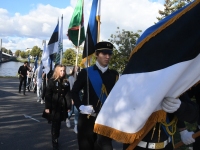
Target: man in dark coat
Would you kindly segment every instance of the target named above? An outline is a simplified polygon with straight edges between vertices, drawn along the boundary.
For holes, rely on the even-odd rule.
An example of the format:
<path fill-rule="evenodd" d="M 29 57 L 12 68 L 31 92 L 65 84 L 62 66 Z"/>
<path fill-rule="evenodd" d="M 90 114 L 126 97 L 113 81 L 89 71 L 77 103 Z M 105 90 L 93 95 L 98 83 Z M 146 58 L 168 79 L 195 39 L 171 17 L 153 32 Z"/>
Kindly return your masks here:
<path fill-rule="evenodd" d="M 79 150 L 95 150 L 94 146 L 97 138 L 97 133 L 93 133 L 94 123 L 99 112 L 106 98 L 115 84 L 119 76 L 119 74 L 114 70 L 109 69 L 108 66 L 109 61 L 110 61 L 113 49 L 113 44 L 106 42 L 100 42 L 95 45 L 96 64 L 86 69 L 82 69 L 78 75 L 76 80 L 72 89 L 72 98 L 76 107 L 80 112 L 78 122 L 78 138 Z M 103 139 L 105 145 L 100 145 L 103 150 L 105 146 L 110 148 L 108 149 L 112 149 L 112 139 L 105 137 L 98 135 L 101 139 Z M 82 100 L 80 100 L 79 94 L 82 89 L 84 94 Z"/>
<path fill-rule="evenodd" d="M 18 70 L 19 78 L 20 82 L 19 87 L 19 93 L 21 93 L 21 89 L 22 83 L 24 83 L 23 92 L 24 96 L 25 94 L 26 89 L 27 75 L 27 71 L 30 71 L 32 69 L 28 66 L 28 62 L 26 61 L 25 60 L 24 65 L 20 66 Z"/>

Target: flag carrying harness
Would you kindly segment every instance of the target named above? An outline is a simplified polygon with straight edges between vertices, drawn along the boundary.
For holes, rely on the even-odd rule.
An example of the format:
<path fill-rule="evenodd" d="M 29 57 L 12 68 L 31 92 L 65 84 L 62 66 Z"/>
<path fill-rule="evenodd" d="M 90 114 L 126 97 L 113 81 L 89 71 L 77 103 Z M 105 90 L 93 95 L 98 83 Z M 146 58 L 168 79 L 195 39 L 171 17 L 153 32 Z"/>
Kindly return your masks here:
<path fill-rule="evenodd" d="M 88 68 L 88 75 L 91 82 L 92 86 L 94 89 L 96 94 L 99 99 L 96 106 L 97 108 L 100 102 L 100 107 L 99 107 L 101 110 L 101 107 L 105 101 L 108 95 L 105 85 L 104 85 L 101 77 L 98 71 L 99 70 L 94 69 L 94 67 L 93 66 L 89 67 Z M 118 76 L 116 76 L 116 81 L 114 82 L 117 82 L 118 78 Z"/>
<path fill-rule="evenodd" d="M 175 115 L 171 122 L 167 123 L 166 121 L 164 122 L 159 123 L 162 124 L 165 128 L 167 133 L 171 136 L 172 140 L 173 148 L 174 146 L 174 135 L 176 132 L 176 130 L 178 119 Z M 171 127 L 171 131 L 170 129 Z"/>

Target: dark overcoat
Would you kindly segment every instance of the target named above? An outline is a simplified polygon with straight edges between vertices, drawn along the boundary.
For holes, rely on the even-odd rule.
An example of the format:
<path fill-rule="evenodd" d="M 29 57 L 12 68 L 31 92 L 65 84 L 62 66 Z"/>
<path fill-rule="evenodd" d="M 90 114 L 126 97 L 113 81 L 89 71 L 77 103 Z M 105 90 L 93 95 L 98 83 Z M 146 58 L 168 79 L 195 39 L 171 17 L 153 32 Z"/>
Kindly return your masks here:
<path fill-rule="evenodd" d="M 68 110 L 72 109 L 71 108 L 71 100 L 70 85 L 67 79 L 60 79 L 54 80 L 56 79 L 50 79 L 46 90 L 45 99 L 45 109 L 49 109 L 51 113 L 47 114 L 44 111 L 43 113 L 43 117 L 47 119 L 49 121 L 65 121 L 68 116 Z"/>

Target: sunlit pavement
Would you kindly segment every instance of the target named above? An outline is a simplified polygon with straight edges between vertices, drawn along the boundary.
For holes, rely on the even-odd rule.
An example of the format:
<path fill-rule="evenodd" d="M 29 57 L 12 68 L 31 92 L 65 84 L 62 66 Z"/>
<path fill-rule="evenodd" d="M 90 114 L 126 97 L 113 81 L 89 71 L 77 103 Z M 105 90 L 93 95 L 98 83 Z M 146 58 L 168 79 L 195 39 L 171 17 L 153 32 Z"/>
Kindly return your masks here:
<path fill-rule="evenodd" d="M 19 94 L 18 91 L 19 82 L 18 78 L 0 78 L 0 150 L 52 150 L 51 141 L 50 126 L 45 119 L 41 117 L 42 113 L 44 109 L 44 104 L 37 103 L 36 93 L 30 92 L 27 91 L 25 97 L 23 94 Z M 59 140 L 59 144 L 60 150 L 78 150 L 77 140 L 76 135 L 73 131 L 73 117 L 71 120 L 71 128 L 67 128 L 65 125 L 65 122 L 62 122 L 60 135 Z M 122 150 L 122 143 L 113 142 L 114 150 Z"/>

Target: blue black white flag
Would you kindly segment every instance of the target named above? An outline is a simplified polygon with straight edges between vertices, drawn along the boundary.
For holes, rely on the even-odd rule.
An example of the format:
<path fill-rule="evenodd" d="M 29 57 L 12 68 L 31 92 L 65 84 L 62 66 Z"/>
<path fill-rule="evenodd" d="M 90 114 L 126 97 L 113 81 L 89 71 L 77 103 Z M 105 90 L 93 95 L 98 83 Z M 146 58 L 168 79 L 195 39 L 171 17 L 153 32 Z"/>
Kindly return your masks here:
<path fill-rule="evenodd" d="M 47 60 L 49 56 L 53 54 L 58 52 L 58 39 L 59 25 L 59 20 L 58 22 L 50 39 L 48 43 L 47 48 L 42 59 L 45 60 Z"/>
<path fill-rule="evenodd" d="M 59 36 L 58 47 L 58 51 L 56 55 L 56 62 L 55 60 L 56 64 L 61 64 L 62 63 L 62 59 L 63 55 L 62 57 L 63 53 L 63 16 L 62 14 L 61 20 L 61 24 Z"/>
<path fill-rule="evenodd" d="M 95 51 L 95 50 L 94 46 L 96 45 L 98 36 L 98 20 L 100 23 L 100 6 L 101 0 L 93 0 L 90 14 L 87 30 L 86 35 L 86 39 L 84 44 L 84 48 L 82 56 L 82 60 L 81 64 L 83 65 L 88 60 L 86 59 L 91 59 L 92 55 Z"/>
<path fill-rule="evenodd" d="M 94 132 L 114 139 L 123 143 L 133 143 L 145 133 L 154 123 L 164 121 L 166 118 L 166 114 L 161 107 L 161 103 L 164 97 L 171 97 L 176 98 L 178 97 L 200 80 L 200 4 L 199 0 L 191 3 L 175 12 L 146 30 L 139 39 L 136 46 L 131 53 L 129 61 L 123 73 L 107 98 L 95 122 Z"/>

